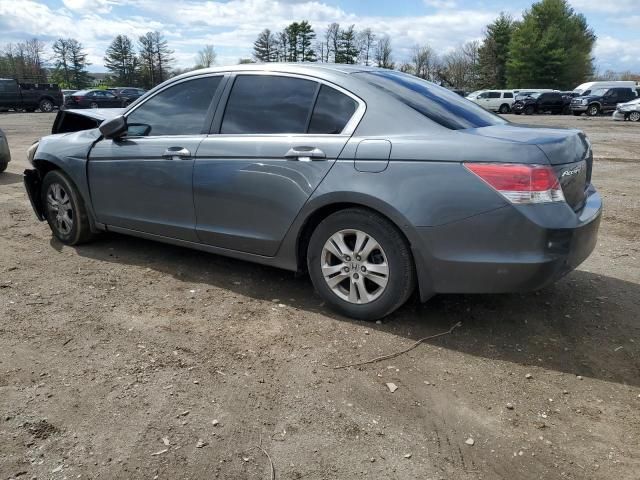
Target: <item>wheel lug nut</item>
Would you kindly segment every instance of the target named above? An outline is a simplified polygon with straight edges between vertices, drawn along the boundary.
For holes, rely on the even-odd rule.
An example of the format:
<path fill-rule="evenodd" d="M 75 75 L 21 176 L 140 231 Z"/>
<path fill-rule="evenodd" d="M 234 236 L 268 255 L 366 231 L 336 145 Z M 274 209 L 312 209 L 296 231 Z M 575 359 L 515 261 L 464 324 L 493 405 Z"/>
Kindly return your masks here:
<path fill-rule="evenodd" d="M 354 279 L 358 279 L 359 277 L 358 273 L 355 273 L 353 276 Z"/>
<path fill-rule="evenodd" d="M 346 255 L 348 256 L 345 256 L 345 260 L 348 261 L 352 260 L 351 259 L 350 256 Z"/>
<path fill-rule="evenodd" d="M 366 272 L 366 267 L 362 266 L 361 269 L 362 272 Z"/>
<path fill-rule="evenodd" d="M 349 272 L 349 268 L 348 267 L 344 267 L 343 270 L 343 271 L 348 273 Z"/>
<path fill-rule="evenodd" d="M 357 261 L 360 261 L 361 259 L 360 255 L 359 257 L 358 255 L 356 258 Z"/>

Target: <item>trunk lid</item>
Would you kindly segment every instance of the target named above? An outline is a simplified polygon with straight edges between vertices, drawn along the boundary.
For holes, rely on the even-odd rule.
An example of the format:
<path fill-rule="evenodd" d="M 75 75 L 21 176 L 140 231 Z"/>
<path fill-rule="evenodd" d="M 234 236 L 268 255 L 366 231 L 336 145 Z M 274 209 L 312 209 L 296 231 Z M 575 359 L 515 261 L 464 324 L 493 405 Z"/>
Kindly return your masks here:
<path fill-rule="evenodd" d="M 593 158 L 590 145 L 583 132 L 573 129 L 550 128 L 512 124 L 486 127 L 473 130 L 475 134 L 508 141 L 530 145 L 535 145 L 544 153 L 557 175 L 567 203 L 576 211 L 580 210 L 584 205 L 587 188 L 591 181 Z M 519 162 L 515 158 L 514 163 Z"/>

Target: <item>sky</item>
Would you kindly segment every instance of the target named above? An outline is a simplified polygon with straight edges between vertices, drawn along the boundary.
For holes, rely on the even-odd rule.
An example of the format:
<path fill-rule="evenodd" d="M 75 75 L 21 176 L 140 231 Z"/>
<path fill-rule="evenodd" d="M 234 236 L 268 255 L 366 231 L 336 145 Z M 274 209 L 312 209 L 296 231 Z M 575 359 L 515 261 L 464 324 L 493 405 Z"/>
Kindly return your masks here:
<path fill-rule="evenodd" d="M 207 44 L 213 44 L 218 55 L 216 64 L 223 65 L 237 63 L 239 58 L 251 57 L 253 41 L 262 29 L 279 30 L 293 21 L 308 19 L 318 34 L 332 21 L 345 25 L 355 24 L 358 29 L 370 27 L 376 34 L 388 34 L 392 40 L 395 62 L 407 61 L 414 45 L 428 43 L 442 55 L 465 42 L 482 38 L 485 26 L 492 21 L 503 11 L 518 19 L 531 4 L 531 0 L 228 0 L 207 1 L 171 0 L 0 0 L 0 48 L 6 44 L 37 37 L 50 45 L 58 37 L 75 37 L 86 47 L 91 71 L 105 71 L 103 64 L 104 51 L 115 35 L 122 34 L 135 38 L 148 31 L 158 30 L 164 34 L 175 53 L 176 67 L 193 67 L 197 51 Z M 574 9 L 584 15 L 598 37 L 595 52 L 597 70 L 631 71 L 640 72 L 640 0 L 569 0 Z"/>

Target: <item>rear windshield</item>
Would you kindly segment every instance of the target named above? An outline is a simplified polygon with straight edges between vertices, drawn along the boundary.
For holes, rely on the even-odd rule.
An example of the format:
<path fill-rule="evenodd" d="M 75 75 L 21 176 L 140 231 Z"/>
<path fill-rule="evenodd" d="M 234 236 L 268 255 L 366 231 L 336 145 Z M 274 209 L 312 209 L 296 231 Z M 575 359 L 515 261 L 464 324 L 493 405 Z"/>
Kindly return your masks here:
<path fill-rule="evenodd" d="M 440 125 L 455 130 L 482 127 L 509 123 L 500 117 L 448 90 L 432 83 L 404 73 L 387 70 L 383 71 L 359 72 L 354 75 L 383 90 Z"/>

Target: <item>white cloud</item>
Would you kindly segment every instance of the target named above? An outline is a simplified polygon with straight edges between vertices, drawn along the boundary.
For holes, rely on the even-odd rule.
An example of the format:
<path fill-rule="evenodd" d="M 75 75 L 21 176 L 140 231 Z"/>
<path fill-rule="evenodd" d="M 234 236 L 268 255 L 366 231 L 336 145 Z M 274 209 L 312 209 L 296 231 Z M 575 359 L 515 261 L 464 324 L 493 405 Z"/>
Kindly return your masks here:
<path fill-rule="evenodd" d="M 604 36 L 597 39 L 595 47 L 595 52 L 596 58 L 600 60 L 598 65 L 601 69 L 618 68 L 633 68 L 640 65 L 640 50 L 638 50 L 636 42 L 623 41 L 610 36 Z M 617 67 L 612 66 L 610 59 L 615 59 Z"/>
<path fill-rule="evenodd" d="M 593 12 L 618 13 L 628 13 L 636 11 L 640 4 L 640 0 L 615 0 L 611 1 L 591 0 L 569 0 L 573 8 L 578 11 Z"/>
<path fill-rule="evenodd" d="M 457 6 L 457 2 L 454 0 L 423 0 L 425 4 L 426 5 L 430 7 L 441 9 L 449 9 L 454 8 Z"/>
<path fill-rule="evenodd" d="M 111 0 L 62 0 L 64 5 L 69 9 L 75 11 L 90 11 L 98 13 L 106 13 L 110 12 L 112 6 L 115 2 Z"/>

